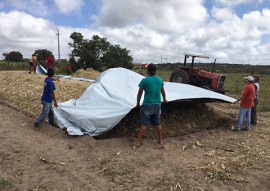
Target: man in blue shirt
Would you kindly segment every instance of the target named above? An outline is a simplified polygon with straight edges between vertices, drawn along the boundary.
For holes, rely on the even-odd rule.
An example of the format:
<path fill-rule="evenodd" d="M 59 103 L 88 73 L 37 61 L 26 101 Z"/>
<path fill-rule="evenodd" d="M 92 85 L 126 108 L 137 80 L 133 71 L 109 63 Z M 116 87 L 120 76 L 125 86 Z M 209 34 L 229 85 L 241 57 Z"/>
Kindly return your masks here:
<path fill-rule="evenodd" d="M 54 106 L 57 107 L 58 105 L 54 94 L 55 88 L 53 76 L 54 76 L 54 71 L 52 68 L 48 68 L 47 72 L 47 76 L 48 76 L 44 81 L 44 85 L 43 94 L 41 98 L 41 102 L 43 106 L 42 112 L 34 124 L 35 129 L 36 128 L 38 128 L 40 124 L 44 121 L 44 119 L 48 116 L 49 123 L 52 125 L 56 125 L 54 123 L 54 115 L 52 107 L 52 101 L 54 102 Z"/>
<path fill-rule="evenodd" d="M 146 127 L 150 125 L 151 124 L 155 126 L 156 126 L 158 135 L 159 137 L 159 145 L 163 145 L 162 133 L 162 129 L 160 121 L 161 107 L 161 93 L 163 98 L 163 102 L 167 102 L 166 98 L 166 94 L 164 90 L 164 84 L 161 78 L 155 76 L 157 67 L 153 64 L 149 64 L 147 68 L 147 71 L 148 77 L 143 79 L 142 80 L 139 85 L 139 90 L 137 96 L 137 107 L 140 107 L 140 112 L 141 117 L 140 121 L 141 125 L 139 132 L 138 137 L 134 143 L 133 144 L 134 146 L 138 146 L 141 144 L 141 140 L 143 136 L 146 131 Z M 140 102 L 143 91 L 144 91 L 144 99 L 142 105 L 140 106 Z"/>

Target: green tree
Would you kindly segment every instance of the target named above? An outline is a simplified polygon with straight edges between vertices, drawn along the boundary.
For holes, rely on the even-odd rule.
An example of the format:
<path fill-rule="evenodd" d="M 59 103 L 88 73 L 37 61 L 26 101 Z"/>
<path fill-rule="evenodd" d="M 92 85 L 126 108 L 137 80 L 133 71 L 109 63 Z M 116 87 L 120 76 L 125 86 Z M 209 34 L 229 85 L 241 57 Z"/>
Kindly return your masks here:
<path fill-rule="evenodd" d="M 8 51 L 7 53 L 3 53 L 2 56 L 3 56 L 3 60 L 5 60 L 7 55 L 8 55 Z"/>
<path fill-rule="evenodd" d="M 4 58 L 5 61 L 14 62 L 22 62 L 23 60 L 23 55 L 19 52 L 13 51 L 9 53 L 5 53 L 2 55 L 6 58 Z"/>
<path fill-rule="evenodd" d="M 129 50 L 123 49 L 118 45 L 112 45 L 108 42 L 106 38 L 102 38 L 97 35 L 94 35 L 91 40 L 84 38 L 81 33 L 75 32 L 69 36 L 74 41 L 69 43 L 69 46 L 73 49 L 70 56 L 75 62 L 73 68 L 77 68 L 90 67 L 94 69 L 99 71 L 114 67 L 123 67 L 131 69 L 133 67 L 132 62 L 132 58 L 129 54 Z"/>
<path fill-rule="evenodd" d="M 129 55 L 129 51 L 126 49 L 125 48 L 123 49 L 118 45 L 110 45 L 109 48 L 109 50 L 104 54 L 103 59 L 104 64 L 109 68 L 118 67 L 122 67 L 126 68 L 131 69 L 133 68 L 132 59 L 133 58 L 127 55 Z"/>
<path fill-rule="evenodd" d="M 69 61 L 72 71 L 76 71 L 76 70 L 80 69 L 80 67 L 76 62 L 75 58 L 71 56 L 69 59 Z"/>
<path fill-rule="evenodd" d="M 81 55 L 82 47 L 81 47 L 84 40 L 83 41 L 83 37 L 82 34 L 77 32 L 73 32 L 70 36 L 70 38 L 74 41 L 67 44 L 69 45 L 69 46 L 73 48 L 71 55 L 71 57 L 79 57 Z"/>
<path fill-rule="evenodd" d="M 52 55 L 52 52 L 46 49 L 38 49 L 37 51 L 36 49 L 33 55 L 36 54 L 38 54 L 38 62 L 39 62 L 44 64 L 47 58 L 51 53 Z"/>

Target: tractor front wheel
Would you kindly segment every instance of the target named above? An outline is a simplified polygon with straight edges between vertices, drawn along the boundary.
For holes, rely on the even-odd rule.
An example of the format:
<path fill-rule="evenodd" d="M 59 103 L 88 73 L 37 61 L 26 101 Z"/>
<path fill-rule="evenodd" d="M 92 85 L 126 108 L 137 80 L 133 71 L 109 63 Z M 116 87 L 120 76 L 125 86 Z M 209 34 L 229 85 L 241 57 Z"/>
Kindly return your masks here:
<path fill-rule="evenodd" d="M 180 69 L 176 70 L 171 74 L 170 78 L 170 82 L 180 83 L 184 83 L 188 84 L 189 82 L 189 78 L 188 74 L 183 70 Z"/>

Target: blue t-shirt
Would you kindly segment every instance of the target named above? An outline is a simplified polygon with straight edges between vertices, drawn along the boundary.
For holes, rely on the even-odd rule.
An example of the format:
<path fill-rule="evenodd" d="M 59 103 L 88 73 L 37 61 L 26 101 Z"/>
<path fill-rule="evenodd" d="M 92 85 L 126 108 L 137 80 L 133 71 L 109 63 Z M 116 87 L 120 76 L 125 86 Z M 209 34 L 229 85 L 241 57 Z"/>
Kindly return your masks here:
<path fill-rule="evenodd" d="M 139 85 L 140 88 L 144 90 L 144 99 L 142 105 L 160 105 L 161 103 L 161 90 L 164 85 L 162 79 L 156 76 L 149 76 L 146 78 L 142 79 Z"/>
<path fill-rule="evenodd" d="M 52 103 L 52 98 L 51 93 L 55 90 L 55 86 L 52 78 L 48 77 L 44 80 L 44 87 L 43 94 L 41 98 L 44 101 L 48 103 Z"/>

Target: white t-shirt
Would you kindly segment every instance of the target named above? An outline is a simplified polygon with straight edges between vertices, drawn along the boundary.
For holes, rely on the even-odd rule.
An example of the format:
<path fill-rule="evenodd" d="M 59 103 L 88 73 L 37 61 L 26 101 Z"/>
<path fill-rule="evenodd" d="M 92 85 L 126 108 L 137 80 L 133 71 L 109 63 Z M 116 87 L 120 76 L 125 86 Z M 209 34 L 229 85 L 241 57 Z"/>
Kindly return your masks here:
<path fill-rule="evenodd" d="M 256 90 L 255 97 L 256 98 L 258 99 L 259 89 L 260 89 L 259 84 L 260 83 L 254 83 L 255 89 Z"/>

